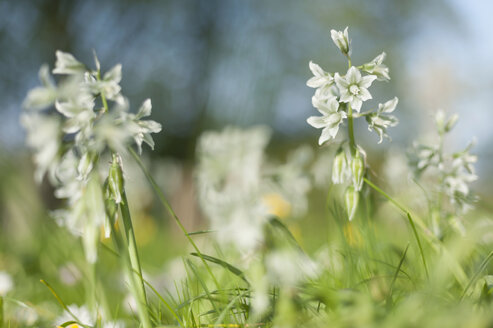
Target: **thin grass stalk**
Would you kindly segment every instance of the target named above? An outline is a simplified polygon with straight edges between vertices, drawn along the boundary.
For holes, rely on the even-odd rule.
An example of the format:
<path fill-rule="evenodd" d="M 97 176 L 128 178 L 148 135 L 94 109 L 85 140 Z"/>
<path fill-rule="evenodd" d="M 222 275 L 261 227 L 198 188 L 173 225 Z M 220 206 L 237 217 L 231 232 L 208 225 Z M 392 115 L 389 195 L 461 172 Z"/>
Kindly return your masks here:
<path fill-rule="evenodd" d="M 140 261 L 137 249 L 137 246 L 132 221 L 125 191 L 123 188 L 122 193 L 122 201 L 119 206 L 121 211 L 123 224 L 127 243 L 126 245 L 126 249 L 128 253 L 129 261 L 129 282 L 136 298 L 137 298 L 137 308 L 140 319 L 144 328 L 150 328 L 151 326 L 148 310 L 148 305 Z"/>
<path fill-rule="evenodd" d="M 157 195 L 159 199 L 162 204 L 173 218 L 186 237 L 197 253 L 205 267 L 208 272 L 213 280 L 218 290 L 221 288 L 211 269 L 207 262 L 204 258 L 198 247 L 191 237 L 187 230 L 183 225 L 178 217 L 165 197 L 162 191 L 148 171 L 145 167 L 140 158 L 135 152 L 132 148 L 127 148 L 139 166 L 151 185 Z"/>

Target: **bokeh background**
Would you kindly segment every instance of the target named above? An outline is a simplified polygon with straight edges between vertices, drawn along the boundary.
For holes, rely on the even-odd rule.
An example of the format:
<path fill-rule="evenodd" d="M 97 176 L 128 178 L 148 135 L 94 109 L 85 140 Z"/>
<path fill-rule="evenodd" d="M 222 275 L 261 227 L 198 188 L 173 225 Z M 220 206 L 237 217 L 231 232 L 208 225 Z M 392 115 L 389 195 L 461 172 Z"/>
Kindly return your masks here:
<path fill-rule="evenodd" d="M 304 84 L 311 76 L 308 64 L 311 59 L 329 71 L 345 71 L 347 63 L 330 39 L 330 28 L 341 30 L 349 26 L 353 47 L 353 63 L 364 64 L 385 50 L 392 80 L 388 83 L 375 83 L 371 90 L 375 104 L 397 96 L 400 100 L 396 114 L 400 120 L 399 126 L 388 131 L 394 140 L 377 145 L 377 136 L 367 131 L 364 123 L 356 127 L 357 138 L 369 152 L 372 163 L 377 167 L 390 167 L 380 162 L 391 148 L 402 154 L 415 139 L 433 141 L 433 116 L 439 108 L 461 116 L 448 144 L 451 150 L 461 150 L 475 136 L 478 142 L 473 153 L 479 155 L 478 170 L 479 179 L 473 186 L 480 196 L 480 207 L 491 210 L 492 191 L 493 89 L 493 2 L 477 0 L 407 0 L 327 0 L 292 1 L 188 0 L 0 0 L 0 269 L 16 274 L 16 281 L 23 286 L 16 294 L 17 299 L 50 300 L 52 295 L 39 282 L 40 277 L 58 284 L 59 269 L 74 261 L 80 268 L 84 265 L 80 243 L 70 235 L 57 229 L 47 210 L 61 206 L 47 184 L 36 186 L 29 154 L 24 145 L 24 133 L 19 122 L 23 99 L 29 90 L 38 84 L 37 72 L 44 62 L 54 67 L 56 49 L 73 53 L 81 62 L 92 63 L 93 50 L 97 52 L 104 71 L 117 63 L 123 63 L 123 91 L 135 108 L 149 97 L 153 103 L 152 118 L 163 125 L 163 131 L 155 137 L 156 151 L 145 150 L 145 159 L 188 229 L 206 228 L 196 205 L 193 172 L 197 139 L 203 131 L 222 128 L 228 125 L 248 126 L 262 124 L 272 127 L 273 136 L 268 149 L 270 157 L 284 158 L 287 151 L 305 142 L 316 148 L 319 132 L 306 124 L 306 118 L 316 113 L 310 104 L 313 91 Z M 154 204 L 152 194 L 143 177 L 132 173 L 130 196 L 133 210 L 136 214 L 137 235 L 146 271 L 162 272 L 163 263 L 180 253 L 186 253 L 185 240 L 172 221 Z M 324 235 L 328 224 L 320 213 L 319 225 L 305 224 L 305 236 Z M 77 302 L 84 289 L 79 286 L 62 292 L 67 302 Z M 117 272 L 119 263 L 109 254 L 102 254 L 104 265 Z M 107 278 L 108 289 L 116 283 Z M 322 205 L 325 194 L 317 195 Z"/>
<path fill-rule="evenodd" d="M 22 101 L 28 90 L 38 84 L 37 71 L 42 63 L 54 64 L 56 49 L 72 52 L 82 61 L 91 63 L 93 48 L 106 68 L 120 62 L 124 65 L 123 91 L 134 105 L 149 97 L 153 99 L 154 118 L 163 124 L 165 130 L 157 139 L 157 156 L 170 156 L 187 162 L 193 159 L 197 136 L 206 129 L 215 129 L 230 124 L 246 126 L 259 123 L 271 126 L 275 131 L 274 144 L 298 142 L 303 139 L 313 141 L 317 132 L 306 124 L 305 120 L 313 111 L 310 102 L 312 91 L 304 83 L 310 76 L 308 61 L 313 60 L 329 70 L 344 70 L 345 60 L 331 43 L 329 29 L 349 26 L 354 49 L 354 62 L 363 63 L 385 50 L 388 54 L 387 63 L 391 71 L 392 82 L 374 88 L 375 98 L 398 96 L 401 101 L 397 113 L 402 123 L 391 132 L 395 142 L 403 148 L 430 129 L 430 117 L 439 108 L 460 114 L 461 120 L 454 136 L 458 148 L 464 146 L 473 135 L 478 138 L 477 153 L 481 155 L 482 177 L 490 176 L 490 144 L 493 134 L 489 124 L 492 120 L 493 52 L 493 23 L 489 16 L 493 9 L 493 3 L 478 0 L 402 1 L 383 0 L 371 1 L 356 0 L 346 1 L 249 1 L 113 0 L 105 1 L 29 0 L 0 1 L 0 146 L 4 152 L 17 155 L 23 146 L 23 132 L 18 120 Z M 358 135 L 366 136 L 365 131 L 359 130 Z"/>

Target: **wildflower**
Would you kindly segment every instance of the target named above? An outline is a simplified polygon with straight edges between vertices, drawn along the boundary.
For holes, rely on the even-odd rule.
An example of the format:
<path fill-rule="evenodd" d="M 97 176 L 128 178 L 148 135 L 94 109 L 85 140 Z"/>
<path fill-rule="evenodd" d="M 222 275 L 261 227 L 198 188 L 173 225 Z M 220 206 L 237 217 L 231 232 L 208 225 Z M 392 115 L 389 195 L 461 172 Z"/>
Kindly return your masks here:
<path fill-rule="evenodd" d="M 57 96 L 57 88 L 53 80 L 49 74 L 49 69 L 48 65 L 42 65 L 39 71 L 39 78 L 42 84 L 42 86 L 34 88 L 30 90 L 23 104 L 24 108 L 29 108 L 35 110 L 41 110 L 47 107 L 52 105 L 55 101 Z"/>
<path fill-rule="evenodd" d="M 319 269 L 316 264 L 305 254 L 296 250 L 285 249 L 269 253 L 266 258 L 266 264 L 267 274 L 272 283 L 291 287 L 301 282 L 302 280 L 316 277 L 318 273 Z"/>
<path fill-rule="evenodd" d="M 316 88 L 316 97 L 319 99 L 327 99 L 332 96 L 331 92 L 331 88 L 334 84 L 334 80 L 331 74 L 325 71 L 318 65 L 310 61 L 309 66 L 314 76 L 307 81 L 306 85 L 312 88 Z"/>
<path fill-rule="evenodd" d="M 367 89 L 377 77 L 376 75 L 368 75 L 362 77 L 360 72 L 357 67 L 351 66 L 344 78 L 337 73 L 335 75 L 335 80 L 338 88 L 340 92 L 340 102 L 349 103 L 353 109 L 359 112 L 361 108 L 363 101 L 369 100 L 373 98 Z"/>
<path fill-rule="evenodd" d="M 370 74 L 377 76 L 377 80 L 382 81 L 389 81 L 390 79 L 389 72 L 389 68 L 385 65 L 383 63 L 384 58 L 385 60 L 386 54 L 387 53 L 383 52 L 381 54 L 376 57 L 371 61 L 367 63 L 362 66 L 362 70 Z"/>
<path fill-rule="evenodd" d="M 57 59 L 55 65 L 55 69 L 53 70 L 53 74 L 62 74 L 66 75 L 83 74 L 85 71 L 85 66 L 75 58 L 72 54 L 64 52 L 57 50 L 56 55 Z"/>
<path fill-rule="evenodd" d="M 317 109 L 323 116 L 313 116 L 308 118 L 307 121 L 310 125 L 316 128 L 323 128 L 321 135 L 319 139 L 319 145 L 323 144 L 323 143 L 332 138 L 335 138 L 339 130 L 339 126 L 347 116 L 344 111 L 338 111 L 339 107 L 339 103 L 335 97 L 330 98 L 327 102 L 320 101 L 314 97 L 313 100 L 313 104 Z"/>
<path fill-rule="evenodd" d="M 122 119 L 125 123 L 125 126 L 130 132 L 136 143 L 140 154 L 142 150 L 142 142 L 147 143 L 154 150 L 154 142 L 151 136 L 151 133 L 157 133 L 161 131 L 161 125 L 153 120 L 141 120 L 142 118 L 150 116 L 152 107 L 151 100 L 147 98 L 141 106 L 136 114 L 125 112 L 121 112 Z"/>
<path fill-rule="evenodd" d="M 435 116 L 435 122 L 439 135 L 442 135 L 446 133 L 450 132 L 457 122 L 459 118 L 457 114 L 452 115 L 447 121 L 445 118 L 445 114 L 443 110 L 438 110 L 438 111 Z"/>
<path fill-rule="evenodd" d="M 43 85 L 29 92 L 24 103 L 26 111 L 20 119 L 27 131 L 27 144 L 35 150 L 34 160 L 36 164 L 36 181 L 40 181 L 48 171 L 50 180 L 55 189 L 55 197 L 67 200 L 68 209 L 54 211 L 53 215 L 59 224 L 67 227 L 73 234 L 82 236 L 83 244 L 87 259 L 91 263 L 96 262 L 100 227 L 104 228 L 105 237 L 110 237 L 110 225 L 106 213 L 105 203 L 106 197 L 102 182 L 108 177 L 103 175 L 98 160 L 106 150 L 122 154 L 133 141 L 141 152 L 142 142 L 146 142 L 152 149 L 154 145 L 151 134 L 161 131 L 161 124 L 150 120 L 141 120 L 151 114 L 151 102 L 147 99 L 136 114 L 129 113 L 128 103 L 121 93 L 121 65 L 117 64 L 101 77 L 99 60 L 95 57 L 97 71 L 90 71 L 71 54 L 57 51 L 54 74 L 70 75 L 57 86 L 49 75 L 47 67 L 43 66 L 40 71 L 40 79 Z M 121 190 L 113 188 L 112 199 L 121 203 Z M 56 111 L 39 111 L 51 105 L 55 107 Z M 95 108 L 98 96 L 104 108 Z M 121 185 L 112 176 L 112 187 Z"/>
<path fill-rule="evenodd" d="M 337 31 L 333 29 L 331 31 L 331 37 L 334 43 L 341 51 L 344 55 L 349 56 L 351 55 L 351 51 L 350 47 L 351 41 L 349 40 L 348 31 L 348 27 L 346 27 L 344 31 Z"/>
<path fill-rule="evenodd" d="M 396 117 L 392 115 L 385 115 L 394 111 L 396 107 L 398 102 L 398 98 L 396 97 L 393 99 L 388 101 L 384 104 L 379 104 L 378 109 L 375 113 L 372 113 L 366 117 L 368 124 L 368 130 L 370 131 L 374 130 L 378 134 L 380 139 L 378 143 L 382 143 L 383 137 L 390 139 L 386 132 L 386 128 L 398 125 L 398 121 Z"/>
<path fill-rule="evenodd" d="M 72 305 L 68 305 L 68 310 L 71 312 L 66 311 L 60 316 L 55 320 L 55 325 L 60 325 L 66 322 L 74 321 L 74 315 L 78 319 L 78 323 L 82 325 L 89 326 L 93 326 L 95 322 L 95 317 L 89 310 L 86 306 L 78 306 L 74 304 L 70 304 Z M 77 324 L 74 328 L 79 326 Z"/>
<path fill-rule="evenodd" d="M 7 273 L 3 271 L 0 271 L 0 297 L 4 296 L 10 291 L 11 291 L 14 285 L 11 276 Z"/>
<path fill-rule="evenodd" d="M 36 166 L 35 175 L 35 180 L 40 183 L 45 173 L 49 171 L 52 174 L 55 169 L 61 144 L 60 137 L 62 133 L 61 128 L 61 120 L 57 117 L 48 116 L 37 113 L 23 113 L 20 120 L 22 125 L 26 130 L 26 142 L 29 147 L 33 149 L 34 153 L 34 162 Z"/>
<path fill-rule="evenodd" d="M 261 167 L 263 162 L 264 150 L 269 138 L 270 132 L 262 126 L 245 130 L 227 128 L 220 132 L 206 132 L 200 138 L 197 149 L 199 160 L 197 171 L 197 180 L 199 192 L 199 200 L 205 213 L 211 221 L 211 229 L 218 231 L 215 235 L 220 243 L 224 245 L 233 245 L 241 252 L 248 252 L 255 248 L 263 239 L 263 225 L 267 217 L 268 211 L 262 203 L 261 176 Z"/>

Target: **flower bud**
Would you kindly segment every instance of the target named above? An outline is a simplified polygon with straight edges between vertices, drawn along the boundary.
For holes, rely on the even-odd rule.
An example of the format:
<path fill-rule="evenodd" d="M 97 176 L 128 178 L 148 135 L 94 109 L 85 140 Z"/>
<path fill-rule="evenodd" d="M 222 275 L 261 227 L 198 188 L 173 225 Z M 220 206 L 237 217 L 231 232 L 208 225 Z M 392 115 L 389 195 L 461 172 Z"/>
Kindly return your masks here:
<path fill-rule="evenodd" d="M 345 152 L 342 150 L 337 153 L 337 154 L 334 159 L 332 170 L 332 182 L 335 184 L 340 184 L 344 183 L 347 174 L 346 173 L 348 168 L 347 167 L 347 161 Z"/>
<path fill-rule="evenodd" d="M 353 185 L 356 191 L 360 191 L 362 187 L 365 170 L 365 166 L 364 161 L 362 157 L 358 151 L 352 160 L 351 165 L 351 166 Z"/>
<path fill-rule="evenodd" d="M 86 180 L 89 174 L 92 170 L 94 161 L 94 157 L 92 154 L 88 153 L 84 153 L 78 164 L 77 169 L 78 175 L 77 179 L 82 181 Z"/>
<path fill-rule="evenodd" d="M 340 49 L 343 54 L 347 56 L 351 54 L 350 46 L 350 42 L 348 36 L 348 27 L 346 27 L 343 33 L 342 31 L 331 30 L 331 37 L 336 46 Z"/>
<path fill-rule="evenodd" d="M 113 160 L 109 171 L 108 180 L 108 185 L 110 194 L 110 198 L 114 200 L 118 204 L 122 202 L 122 195 L 124 191 L 124 183 L 122 170 L 121 165 L 121 160 L 117 155 L 113 155 Z"/>
<path fill-rule="evenodd" d="M 345 204 L 349 221 L 351 221 L 353 218 L 356 212 L 359 200 L 359 192 L 355 190 L 354 186 L 350 186 L 346 189 L 345 196 Z"/>

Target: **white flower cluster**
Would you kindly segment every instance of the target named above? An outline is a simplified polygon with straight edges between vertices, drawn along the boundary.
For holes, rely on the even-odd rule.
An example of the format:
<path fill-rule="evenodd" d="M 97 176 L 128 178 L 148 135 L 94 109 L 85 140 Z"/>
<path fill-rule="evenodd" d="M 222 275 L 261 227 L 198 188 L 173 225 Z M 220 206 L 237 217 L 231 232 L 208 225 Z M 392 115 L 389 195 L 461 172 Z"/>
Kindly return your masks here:
<path fill-rule="evenodd" d="M 311 116 L 306 120 L 311 126 L 323 129 L 319 141 L 319 145 L 336 138 L 341 124 L 347 119 L 349 123 L 349 144 L 342 144 L 333 162 L 332 175 L 332 183 L 337 184 L 349 183 L 345 193 L 345 201 L 349 221 L 354 217 L 359 199 L 359 193 L 362 189 L 366 166 L 366 158 L 364 150 L 355 144 L 352 130 L 353 126 L 353 119 L 360 117 L 366 117 L 369 131 L 375 131 L 379 137 L 380 144 L 384 137 L 389 138 L 387 134 L 387 128 L 397 125 L 398 121 L 391 113 L 395 110 L 398 102 L 397 97 L 382 104 L 378 104 L 378 109 L 361 112 L 362 107 L 364 102 L 373 98 L 368 90 L 375 80 L 386 81 L 390 80 L 388 67 L 382 63 L 387 54 L 381 54 L 368 63 L 358 66 L 351 66 L 351 42 L 348 35 L 348 27 L 343 32 L 332 30 L 331 35 L 333 42 L 348 59 L 349 69 L 343 77 L 337 72 L 333 74 L 325 71 L 317 64 L 310 62 L 309 66 L 314 76 L 307 81 L 307 86 L 316 89 L 311 101 L 313 105 L 323 116 Z M 368 74 L 363 76 L 362 71 Z"/>
<path fill-rule="evenodd" d="M 57 59 L 53 73 L 66 76 L 57 86 L 45 64 L 41 67 L 39 75 L 42 85 L 31 90 L 24 101 L 25 110 L 21 117 L 21 121 L 27 132 L 27 144 L 34 150 L 34 161 L 36 165 L 36 180 L 40 183 L 47 172 L 50 183 L 56 188 L 55 196 L 68 201 L 68 209 L 55 211 L 55 215 L 59 222 L 68 227 L 74 234 L 82 235 L 87 258 L 93 263 L 96 259 L 96 246 L 99 236 L 99 228 L 104 225 L 106 237 L 110 232 L 104 201 L 106 191 L 101 180 L 105 178 L 99 175 L 98 161 L 105 151 L 109 150 L 115 154 L 124 154 L 128 146 L 135 142 L 140 152 L 143 141 L 153 148 L 154 144 L 151 134 L 161 131 L 161 124 L 148 120 L 141 120 L 151 114 L 151 101 L 146 100 L 135 115 L 130 113 L 128 102 L 121 92 L 121 64 L 116 65 L 102 76 L 99 61 L 95 55 L 95 70 L 88 69 L 71 54 L 57 51 L 56 55 Z M 113 108 L 109 107 L 110 100 Z"/>
<path fill-rule="evenodd" d="M 381 142 L 386 133 L 386 128 L 397 125 L 397 119 L 393 116 L 387 114 L 393 112 L 397 104 L 397 97 L 383 104 L 379 104 L 378 110 L 366 112 L 360 114 L 363 102 L 373 98 L 368 90 L 374 80 L 386 81 L 390 80 L 388 67 L 383 64 L 386 54 L 382 53 L 370 62 L 360 66 L 350 66 L 346 74 L 342 76 L 338 73 L 332 74 L 325 71 L 317 64 L 310 62 L 309 67 L 314 76 L 307 81 L 307 86 L 317 89 L 312 99 L 312 105 L 323 115 L 308 117 L 307 122 L 314 127 L 323 129 L 319 141 L 320 146 L 327 141 L 335 138 L 340 126 L 353 110 L 359 114 L 351 114 L 355 117 L 367 116 L 370 131 L 375 130 L 378 134 Z M 351 50 L 348 35 L 348 27 L 342 32 L 331 30 L 332 38 L 337 47 L 350 59 Z M 368 73 L 369 75 L 362 76 L 361 71 Z"/>
<path fill-rule="evenodd" d="M 304 167 L 311 158 L 312 152 L 304 146 L 290 154 L 287 163 L 282 165 L 270 165 L 264 155 L 264 151 L 270 136 L 270 131 L 264 127 L 254 127 L 247 129 L 226 128 L 221 132 L 206 132 L 200 137 L 197 149 L 198 163 L 196 173 L 200 205 L 211 222 L 211 227 L 215 232 L 218 242 L 224 245 L 234 245 L 241 253 L 248 254 L 255 250 L 263 240 L 263 226 L 269 217 L 273 215 L 281 216 L 280 212 L 286 215 L 299 216 L 303 214 L 307 207 L 307 194 L 311 187 L 311 183 Z"/>
<path fill-rule="evenodd" d="M 469 209 L 471 204 L 475 199 L 470 190 L 469 184 L 478 179 L 474 166 L 478 157 L 469 153 L 474 144 L 472 141 L 464 150 L 450 154 L 445 152 L 443 148 L 444 138 L 446 134 L 450 132 L 457 122 L 458 116 L 454 115 L 447 120 L 443 111 L 438 111 L 435 117 L 436 126 L 439 136 L 439 142 L 434 145 L 424 145 L 415 142 L 412 149 L 409 153 L 410 164 L 414 170 L 417 177 L 421 176 L 426 171 L 436 175 L 439 181 L 438 186 L 438 193 L 445 196 L 448 200 L 448 203 L 453 206 L 454 210 L 452 213 L 462 212 L 463 213 Z"/>

